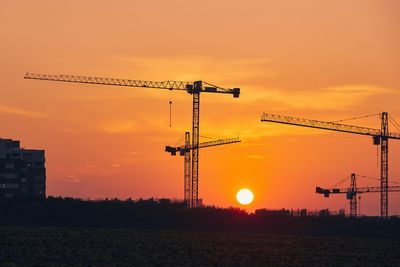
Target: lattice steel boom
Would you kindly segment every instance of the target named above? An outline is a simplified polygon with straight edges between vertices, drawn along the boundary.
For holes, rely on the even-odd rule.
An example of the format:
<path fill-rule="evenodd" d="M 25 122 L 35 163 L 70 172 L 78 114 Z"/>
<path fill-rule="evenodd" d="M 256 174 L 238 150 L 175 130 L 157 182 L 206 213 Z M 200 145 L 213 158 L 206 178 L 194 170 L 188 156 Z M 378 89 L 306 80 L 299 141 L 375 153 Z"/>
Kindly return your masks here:
<path fill-rule="evenodd" d="M 151 81 L 139 80 L 125 79 L 113 78 L 95 77 L 87 76 L 56 74 L 48 74 L 26 73 L 24 79 L 42 80 L 64 82 L 89 84 L 118 86 L 135 87 L 149 88 L 156 89 L 179 90 L 184 90 L 191 94 L 195 92 L 193 87 L 196 82 L 174 81 Z M 202 87 L 202 82 L 198 81 L 200 82 L 199 92 L 231 94 L 236 98 L 240 96 L 240 89 L 238 88 L 228 89 L 209 84 L 204 82 L 204 84 L 209 85 L 209 86 Z"/>
<path fill-rule="evenodd" d="M 325 189 L 320 187 L 316 187 L 316 193 L 323 194 L 327 194 L 327 198 L 329 194 L 345 194 L 352 190 L 350 189 L 352 188 L 341 188 Z M 356 191 L 356 192 L 360 194 L 365 193 L 376 193 L 381 192 L 381 187 L 358 187 Z M 388 186 L 388 190 L 391 192 L 400 192 L 400 186 Z"/>
<path fill-rule="evenodd" d="M 342 132 L 356 134 L 372 136 L 384 136 L 391 139 L 400 139 L 400 133 L 382 133 L 381 129 L 377 129 L 350 125 L 323 121 L 306 119 L 287 116 L 277 115 L 275 114 L 263 113 L 261 119 L 262 122 L 271 122 L 292 125 L 312 128 Z"/>

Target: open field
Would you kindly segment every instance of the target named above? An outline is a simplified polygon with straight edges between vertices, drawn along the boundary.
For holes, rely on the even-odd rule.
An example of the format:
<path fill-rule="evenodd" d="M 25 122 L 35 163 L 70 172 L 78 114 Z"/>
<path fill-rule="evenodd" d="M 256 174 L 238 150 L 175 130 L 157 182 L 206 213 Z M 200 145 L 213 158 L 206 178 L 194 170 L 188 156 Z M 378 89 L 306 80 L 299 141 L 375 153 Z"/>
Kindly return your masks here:
<path fill-rule="evenodd" d="M 339 266 L 343 265 L 370 266 L 400 266 L 400 239 L 379 239 L 287 236 L 226 233 L 170 231 L 154 231 L 114 229 L 72 228 L 58 228 L 0 227 L 0 266 L 119 266 L 178 265 L 191 265 L 256 266 Z"/>

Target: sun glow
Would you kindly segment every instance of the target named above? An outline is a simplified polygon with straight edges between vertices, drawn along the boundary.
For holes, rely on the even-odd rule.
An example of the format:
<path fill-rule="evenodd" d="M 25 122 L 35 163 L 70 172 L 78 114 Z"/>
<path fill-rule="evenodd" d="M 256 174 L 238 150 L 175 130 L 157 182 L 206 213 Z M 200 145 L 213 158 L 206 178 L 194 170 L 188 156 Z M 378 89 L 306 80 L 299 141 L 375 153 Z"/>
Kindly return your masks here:
<path fill-rule="evenodd" d="M 253 201 L 254 197 L 252 191 L 246 188 L 238 191 L 236 195 L 236 198 L 239 203 L 243 205 L 247 205 L 251 203 Z"/>

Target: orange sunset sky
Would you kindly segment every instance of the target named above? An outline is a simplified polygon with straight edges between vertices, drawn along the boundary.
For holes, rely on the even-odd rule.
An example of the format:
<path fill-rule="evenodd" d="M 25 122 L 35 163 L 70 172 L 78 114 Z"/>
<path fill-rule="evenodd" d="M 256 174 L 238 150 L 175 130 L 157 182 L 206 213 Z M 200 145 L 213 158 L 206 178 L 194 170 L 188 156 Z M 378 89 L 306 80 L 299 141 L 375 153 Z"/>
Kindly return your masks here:
<path fill-rule="evenodd" d="M 352 172 L 379 178 L 376 149 L 370 137 L 264 123 L 260 122 L 261 113 L 265 112 L 331 121 L 386 111 L 400 123 L 400 1 L 377 0 L 301 1 L 170 0 L 70 1 L 34 1 L 0 0 L 0 138 L 20 139 L 24 147 L 46 149 L 47 181 L 47 195 L 82 197 L 148 198 L 153 197 L 183 198 L 183 157 L 172 157 L 163 151 L 166 144 L 173 145 L 191 126 L 191 96 L 186 93 L 163 90 L 72 84 L 26 80 L 22 78 L 25 72 L 68 74 L 150 80 L 202 80 L 225 87 L 241 87 L 242 93 L 238 100 L 229 95 L 202 94 L 200 135 L 222 138 L 240 136 L 242 143 L 200 150 L 199 194 L 206 204 L 222 206 L 239 206 L 234 197 L 239 188 L 248 187 L 254 192 L 255 200 L 247 209 L 266 208 L 348 209 L 348 202 L 343 194 L 326 199 L 314 193 L 316 185 L 329 187 Z M 400 180 L 400 141 L 389 141 L 390 179 Z M 364 194 L 361 201 L 361 213 L 379 215 L 379 194 Z M 392 193 L 389 200 L 389 214 L 400 214 L 400 193 Z M 379 117 L 348 122 L 348 123 L 379 128 Z M 169 127 L 169 101 L 173 101 L 172 128 Z M 380 185 L 376 180 L 360 180 L 359 185 Z"/>

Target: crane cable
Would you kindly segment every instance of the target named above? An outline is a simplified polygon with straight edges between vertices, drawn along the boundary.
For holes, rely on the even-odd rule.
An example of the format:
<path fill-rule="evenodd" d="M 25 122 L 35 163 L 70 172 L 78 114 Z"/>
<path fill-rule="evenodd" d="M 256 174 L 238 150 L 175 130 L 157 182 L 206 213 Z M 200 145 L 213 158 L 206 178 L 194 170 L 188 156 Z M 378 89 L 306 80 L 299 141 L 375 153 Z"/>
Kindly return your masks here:
<path fill-rule="evenodd" d="M 204 136 L 202 135 L 200 135 L 200 137 L 213 140 L 216 140 L 216 138 Z"/>
<path fill-rule="evenodd" d="M 351 177 L 349 176 L 346 177 L 338 182 L 332 186 L 331 187 L 330 189 L 336 188 L 345 182 Z M 365 176 L 366 175 L 355 174 L 359 177 L 375 180 L 376 180 L 380 181 L 381 179 L 373 177 Z M 400 184 L 400 182 L 395 180 L 390 180 L 387 182 L 393 183 Z"/>
<path fill-rule="evenodd" d="M 184 135 L 182 135 L 175 144 L 174 147 L 177 147 L 178 145 L 180 146 L 182 145 L 179 145 L 183 139 L 184 137 Z"/>
<path fill-rule="evenodd" d="M 352 120 L 356 120 L 357 119 L 371 117 L 380 115 L 380 113 L 376 113 L 378 114 L 371 114 L 363 116 L 349 118 L 340 120 L 332 121 L 331 122 L 335 123 L 340 122 Z"/>
<path fill-rule="evenodd" d="M 367 176 L 358 174 L 355 174 L 360 177 L 369 179 L 376 180 L 380 181 L 381 179 L 379 178 Z M 389 180 L 388 182 L 399 184 L 400 184 L 400 182 L 396 180 Z"/>
<path fill-rule="evenodd" d="M 221 86 L 212 85 L 214 84 L 208 83 L 203 81 L 203 84 L 208 85 L 212 87 L 216 87 L 214 88 L 219 89 L 223 91 L 228 91 L 228 89 L 220 87 Z"/>
<path fill-rule="evenodd" d="M 397 120 L 393 120 L 395 119 L 389 115 L 389 120 L 396 129 L 400 131 L 400 124 L 395 121 Z"/>
<path fill-rule="evenodd" d="M 341 180 L 332 186 L 331 185 L 331 189 L 335 188 L 339 186 L 345 182 L 351 177 L 349 176 L 347 176 Z"/>

